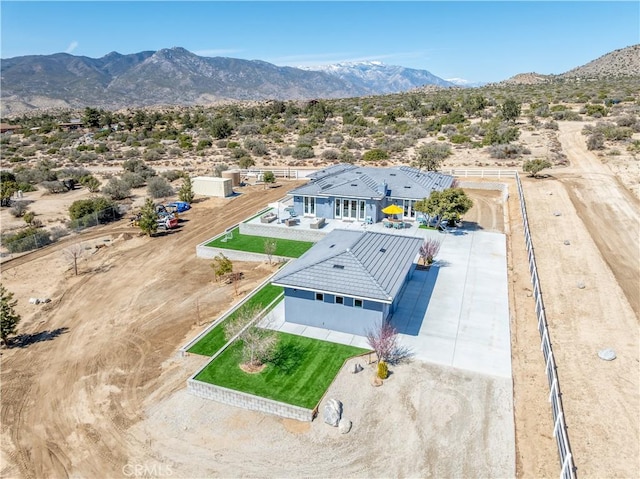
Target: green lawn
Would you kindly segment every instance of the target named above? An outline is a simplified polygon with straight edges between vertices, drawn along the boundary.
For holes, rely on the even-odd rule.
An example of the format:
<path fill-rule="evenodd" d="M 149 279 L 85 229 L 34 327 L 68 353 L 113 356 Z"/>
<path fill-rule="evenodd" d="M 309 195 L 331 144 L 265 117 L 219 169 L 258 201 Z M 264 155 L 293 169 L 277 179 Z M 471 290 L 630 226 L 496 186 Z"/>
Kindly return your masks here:
<path fill-rule="evenodd" d="M 239 310 L 236 310 L 224 321 L 220 323 L 188 350 L 189 353 L 211 356 L 215 354 L 227 341 L 224 332 L 224 322 L 229 318 L 233 319 L 237 315 Z M 267 284 L 254 294 L 243 306 L 251 308 L 260 304 L 262 309 L 267 306 L 283 292 L 283 288 L 278 286 Z"/>
<path fill-rule="evenodd" d="M 266 238 L 261 236 L 241 235 L 238 228 L 234 228 L 233 233 L 233 238 L 225 242 L 221 241 L 225 237 L 224 235 L 206 244 L 206 246 L 264 254 L 264 242 Z M 313 246 L 313 242 L 296 241 L 276 238 L 276 250 L 273 256 L 279 256 L 295 258 L 300 256 Z"/>
<path fill-rule="evenodd" d="M 346 359 L 363 353 L 368 350 L 279 332 L 279 339 L 276 355 L 263 371 L 257 374 L 247 374 L 240 369 L 242 342 L 235 342 L 201 372 L 195 379 L 223 387 L 310 409 L 316 406 L 336 375 Z"/>

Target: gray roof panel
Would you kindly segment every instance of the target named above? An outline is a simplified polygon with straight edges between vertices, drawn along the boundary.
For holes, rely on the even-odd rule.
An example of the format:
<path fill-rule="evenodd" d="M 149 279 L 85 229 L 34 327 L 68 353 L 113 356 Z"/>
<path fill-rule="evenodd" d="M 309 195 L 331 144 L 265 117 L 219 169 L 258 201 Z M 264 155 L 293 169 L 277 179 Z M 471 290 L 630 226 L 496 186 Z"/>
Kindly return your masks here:
<path fill-rule="evenodd" d="M 288 287 L 323 291 L 340 295 L 353 296 L 391 303 L 398 293 L 423 241 L 421 238 L 382 233 L 334 230 L 302 256 L 285 267 L 272 279 L 273 283 Z"/>

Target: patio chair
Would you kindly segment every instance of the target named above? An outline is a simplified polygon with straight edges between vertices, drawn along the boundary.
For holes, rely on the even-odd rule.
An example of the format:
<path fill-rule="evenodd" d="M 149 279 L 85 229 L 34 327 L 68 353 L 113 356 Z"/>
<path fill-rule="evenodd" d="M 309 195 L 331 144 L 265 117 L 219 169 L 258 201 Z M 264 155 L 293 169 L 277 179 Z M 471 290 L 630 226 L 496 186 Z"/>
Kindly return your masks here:
<path fill-rule="evenodd" d="M 371 216 L 367 216 L 365 220 L 365 224 L 371 225 L 372 223 L 373 225 L 373 218 Z"/>

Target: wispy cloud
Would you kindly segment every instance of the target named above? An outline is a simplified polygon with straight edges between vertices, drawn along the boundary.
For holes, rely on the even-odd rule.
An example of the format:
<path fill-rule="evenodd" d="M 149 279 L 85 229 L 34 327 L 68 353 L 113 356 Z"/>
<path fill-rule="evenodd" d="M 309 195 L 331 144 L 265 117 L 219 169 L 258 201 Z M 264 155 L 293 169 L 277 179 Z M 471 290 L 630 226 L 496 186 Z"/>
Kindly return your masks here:
<path fill-rule="evenodd" d="M 205 49 L 201 50 L 197 50 L 192 52 L 199 56 L 209 57 L 222 56 L 240 53 L 241 50 L 235 49 Z"/>
<path fill-rule="evenodd" d="M 71 42 L 65 51 L 67 53 L 72 53 L 79 45 L 78 41 L 75 41 L 75 40 Z"/>

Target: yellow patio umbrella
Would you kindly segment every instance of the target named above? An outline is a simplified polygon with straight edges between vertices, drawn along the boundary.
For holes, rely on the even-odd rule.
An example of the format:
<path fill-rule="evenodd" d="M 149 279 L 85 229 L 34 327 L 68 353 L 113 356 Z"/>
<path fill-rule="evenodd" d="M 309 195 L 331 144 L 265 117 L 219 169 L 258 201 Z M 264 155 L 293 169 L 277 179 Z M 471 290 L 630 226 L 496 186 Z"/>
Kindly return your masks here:
<path fill-rule="evenodd" d="M 404 212 L 403 208 L 395 204 L 392 204 L 382 209 L 382 212 L 385 214 L 392 215 L 396 215 L 401 214 Z"/>

